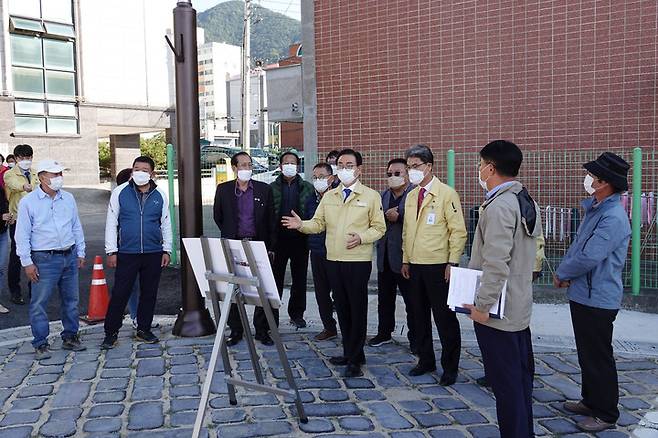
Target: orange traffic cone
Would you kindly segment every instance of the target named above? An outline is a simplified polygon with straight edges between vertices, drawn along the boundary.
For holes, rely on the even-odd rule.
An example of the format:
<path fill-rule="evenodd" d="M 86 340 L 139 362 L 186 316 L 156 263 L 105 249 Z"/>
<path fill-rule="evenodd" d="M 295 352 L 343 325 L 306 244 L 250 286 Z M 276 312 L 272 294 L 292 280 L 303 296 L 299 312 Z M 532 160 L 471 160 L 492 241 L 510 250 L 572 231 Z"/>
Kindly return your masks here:
<path fill-rule="evenodd" d="M 105 319 L 109 304 L 109 295 L 103 268 L 102 260 L 101 256 L 96 256 L 94 262 L 89 299 L 88 312 L 87 316 L 82 316 L 81 319 L 89 324 L 95 324 L 101 322 Z"/>

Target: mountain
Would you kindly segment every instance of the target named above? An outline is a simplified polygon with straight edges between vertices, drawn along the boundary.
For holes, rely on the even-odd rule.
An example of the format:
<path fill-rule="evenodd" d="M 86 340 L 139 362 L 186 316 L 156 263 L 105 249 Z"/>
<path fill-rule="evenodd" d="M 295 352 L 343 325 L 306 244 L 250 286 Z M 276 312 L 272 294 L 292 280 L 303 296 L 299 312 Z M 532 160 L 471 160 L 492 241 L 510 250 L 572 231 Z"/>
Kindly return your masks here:
<path fill-rule="evenodd" d="M 251 29 L 251 47 L 252 63 L 261 58 L 266 63 L 275 62 L 282 58 L 287 56 L 289 45 L 301 41 L 301 23 L 294 19 L 254 4 Z M 198 26 L 204 28 L 206 42 L 223 42 L 238 46 L 242 45 L 244 1 L 228 1 L 217 5 L 203 12 L 199 13 L 197 18 Z"/>

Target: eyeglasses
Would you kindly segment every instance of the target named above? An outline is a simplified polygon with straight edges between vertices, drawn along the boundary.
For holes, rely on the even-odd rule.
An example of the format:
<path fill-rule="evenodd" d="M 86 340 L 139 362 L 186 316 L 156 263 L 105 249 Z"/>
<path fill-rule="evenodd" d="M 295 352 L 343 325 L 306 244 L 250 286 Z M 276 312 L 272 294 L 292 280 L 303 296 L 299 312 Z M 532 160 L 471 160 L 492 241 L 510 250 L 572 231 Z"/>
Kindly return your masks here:
<path fill-rule="evenodd" d="M 237 168 L 242 170 L 243 169 L 252 169 L 253 167 L 252 163 L 250 162 L 248 163 L 240 163 L 236 166 Z"/>
<path fill-rule="evenodd" d="M 411 164 L 407 166 L 410 169 L 414 169 L 414 170 L 418 169 L 422 166 L 424 166 L 428 163 L 418 163 L 414 164 Z"/>
<path fill-rule="evenodd" d="M 350 170 L 358 168 L 356 164 L 349 163 L 345 165 L 340 165 L 340 164 L 336 167 L 339 169 L 350 169 Z"/>
<path fill-rule="evenodd" d="M 313 181 L 327 179 L 329 178 L 329 175 L 322 175 L 320 176 L 313 176 L 312 179 Z"/>
<path fill-rule="evenodd" d="M 387 177 L 397 176 L 401 176 L 402 174 L 402 172 L 400 171 L 396 171 L 394 172 L 388 172 L 386 173 Z"/>

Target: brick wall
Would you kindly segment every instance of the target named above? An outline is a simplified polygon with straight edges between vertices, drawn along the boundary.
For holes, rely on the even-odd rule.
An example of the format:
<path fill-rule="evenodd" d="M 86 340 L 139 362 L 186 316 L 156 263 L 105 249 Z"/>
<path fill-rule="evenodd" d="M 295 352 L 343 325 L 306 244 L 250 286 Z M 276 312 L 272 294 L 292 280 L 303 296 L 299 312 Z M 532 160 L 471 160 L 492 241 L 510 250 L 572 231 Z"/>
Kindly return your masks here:
<path fill-rule="evenodd" d="M 315 29 L 318 108 L 318 149 L 321 156 L 333 148 L 353 147 L 365 153 L 367 180 L 380 185 L 381 165 L 413 143 L 425 142 L 441 157 L 444 150 L 475 151 L 494 138 L 512 139 L 524 149 L 629 148 L 639 145 L 656 150 L 656 78 L 658 1 L 607 0 L 471 1 L 401 0 L 315 1 Z"/>

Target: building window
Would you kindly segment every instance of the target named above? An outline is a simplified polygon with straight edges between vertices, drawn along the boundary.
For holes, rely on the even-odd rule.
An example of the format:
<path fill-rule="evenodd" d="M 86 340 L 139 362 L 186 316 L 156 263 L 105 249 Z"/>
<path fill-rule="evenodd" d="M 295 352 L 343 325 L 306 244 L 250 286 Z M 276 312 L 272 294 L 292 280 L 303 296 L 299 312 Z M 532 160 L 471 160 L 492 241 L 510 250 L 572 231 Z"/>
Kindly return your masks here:
<path fill-rule="evenodd" d="M 13 89 L 15 100 L 14 108 L 16 133 L 79 134 L 77 98 L 75 47 L 75 32 L 73 24 L 72 0 L 10 0 L 10 37 Z"/>

